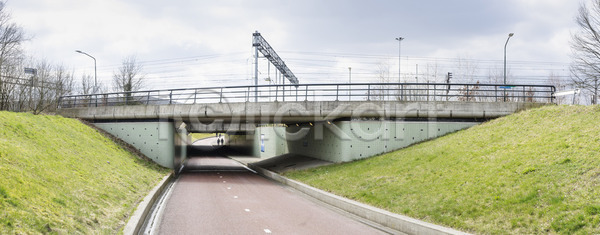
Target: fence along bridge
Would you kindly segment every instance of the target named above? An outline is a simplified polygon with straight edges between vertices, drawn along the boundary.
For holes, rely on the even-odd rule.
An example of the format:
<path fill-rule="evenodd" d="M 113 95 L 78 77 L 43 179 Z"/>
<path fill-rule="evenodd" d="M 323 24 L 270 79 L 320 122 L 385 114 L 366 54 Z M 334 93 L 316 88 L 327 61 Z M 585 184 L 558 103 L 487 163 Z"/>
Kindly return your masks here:
<path fill-rule="evenodd" d="M 218 118 L 226 120 L 237 119 L 243 121 L 263 122 L 267 116 L 271 121 L 278 116 L 280 122 L 285 124 L 312 121 L 319 121 L 358 117 L 352 110 L 340 110 L 339 106 L 354 108 L 366 106 L 371 112 L 359 114 L 371 117 L 398 118 L 496 118 L 538 104 L 555 103 L 555 86 L 535 85 L 461 84 L 423 83 L 357 83 L 355 84 L 303 84 L 219 87 L 158 90 L 68 96 L 60 97 L 59 106 L 62 114 L 89 120 L 126 119 L 192 118 L 204 121 Z"/>

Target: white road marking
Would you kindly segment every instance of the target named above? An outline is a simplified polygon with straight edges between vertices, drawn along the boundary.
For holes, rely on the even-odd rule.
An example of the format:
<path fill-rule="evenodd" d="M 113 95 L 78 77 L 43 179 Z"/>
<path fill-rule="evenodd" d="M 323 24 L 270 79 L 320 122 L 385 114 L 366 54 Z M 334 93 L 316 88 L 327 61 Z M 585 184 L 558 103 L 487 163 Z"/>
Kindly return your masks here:
<path fill-rule="evenodd" d="M 234 199 L 237 199 L 238 197 L 239 196 L 234 196 Z"/>
<path fill-rule="evenodd" d="M 227 187 L 228 190 L 232 189 L 230 188 L 232 187 Z"/>
<path fill-rule="evenodd" d="M 221 176 L 219 176 L 219 178 L 224 178 Z"/>
<path fill-rule="evenodd" d="M 268 229 L 264 229 L 264 232 L 268 234 L 271 234 L 272 233 L 271 230 Z"/>
<path fill-rule="evenodd" d="M 246 212 L 250 212 L 250 209 L 245 209 Z"/>
<path fill-rule="evenodd" d="M 226 181 L 223 181 L 223 183 L 226 183 Z"/>

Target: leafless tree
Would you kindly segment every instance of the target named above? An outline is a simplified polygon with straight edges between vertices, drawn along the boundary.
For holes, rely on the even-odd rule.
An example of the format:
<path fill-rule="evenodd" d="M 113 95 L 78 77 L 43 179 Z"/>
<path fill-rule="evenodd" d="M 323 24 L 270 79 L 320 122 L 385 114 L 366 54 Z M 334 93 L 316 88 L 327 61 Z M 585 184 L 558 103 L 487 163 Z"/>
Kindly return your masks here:
<path fill-rule="evenodd" d="M 570 85 L 563 82 L 561 78 L 556 74 L 552 71 L 548 76 L 548 84 L 553 85 L 554 85 L 557 91 L 564 91 L 569 89 Z M 556 97 L 556 103 L 559 104 L 565 104 L 570 103 L 566 96 L 559 96 L 561 97 Z"/>
<path fill-rule="evenodd" d="M 481 95 L 479 93 L 480 85 L 479 87 L 480 82 L 478 81 L 473 85 L 466 85 L 461 88 L 459 88 L 459 92 L 458 90 L 460 96 L 458 98 L 459 101 L 476 101 L 476 100 L 481 97 L 477 97 Z"/>
<path fill-rule="evenodd" d="M 15 67 L 19 64 L 22 57 L 21 43 L 26 40 L 24 32 L 17 24 L 13 23 L 10 16 L 5 9 L 5 4 L 2 0 L 0 3 L 0 110 L 9 110 L 12 102 L 11 98 L 15 89 L 15 77 L 10 75 L 14 75 L 15 71 Z"/>
<path fill-rule="evenodd" d="M 50 81 L 54 83 L 53 89 L 51 91 L 51 102 L 50 109 L 57 108 L 60 97 L 63 96 L 72 94 L 74 87 L 74 76 L 72 70 L 70 73 L 63 65 L 58 65 L 54 67 L 52 80 Z"/>
<path fill-rule="evenodd" d="M 137 62 L 136 56 L 128 56 L 122 61 L 122 65 L 119 70 L 113 73 L 113 84 L 115 89 L 120 92 L 127 92 L 140 90 L 143 86 L 145 75 L 143 72 L 143 66 Z"/>
<path fill-rule="evenodd" d="M 455 80 L 459 80 L 459 82 L 466 83 L 473 83 L 479 80 L 477 78 L 476 75 L 478 74 L 479 70 L 479 64 L 474 60 L 467 57 L 468 58 L 466 58 L 459 56 L 457 59 L 456 69 L 458 70 L 454 73 L 455 79 Z"/>
<path fill-rule="evenodd" d="M 573 34 L 571 44 L 573 61 L 571 67 L 572 76 L 571 80 L 574 86 L 580 88 L 587 93 L 592 96 L 591 103 L 597 105 L 600 86 L 600 0 L 592 0 L 590 5 L 583 3 L 580 5 L 579 14 L 575 20 L 580 28 L 579 32 Z"/>
<path fill-rule="evenodd" d="M 477 85 L 468 86 L 464 86 L 458 89 L 459 101 L 476 101 L 475 96 L 480 96 L 479 92 L 480 86 L 479 87 L 480 81 L 476 78 L 479 70 L 479 66 L 476 61 L 468 58 L 463 58 L 459 56 L 457 59 L 457 65 L 456 67 L 457 71 L 455 75 L 455 79 L 462 83 L 469 83 L 471 84 L 476 83 Z"/>
<path fill-rule="evenodd" d="M 81 91 L 80 89 L 81 94 L 87 95 L 88 94 L 92 94 L 94 86 L 94 78 L 90 75 L 83 75 L 81 78 Z"/>
<path fill-rule="evenodd" d="M 113 84 L 116 91 L 121 92 L 129 92 L 136 91 L 140 90 L 143 86 L 145 75 L 143 72 L 143 66 L 138 63 L 135 56 L 128 56 L 122 61 L 122 65 L 119 70 L 113 73 Z M 133 97 L 131 93 L 127 93 L 123 96 L 124 102 L 135 102 Z"/>
<path fill-rule="evenodd" d="M 376 82 L 379 83 L 390 83 L 389 64 L 385 62 L 382 62 L 377 65 L 377 73 Z M 370 98 L 376 100 L 384 100 L 387 93 L 388 96 L 389 94 L 389 89 L 391 89 L 391 87 L 387 85 L 377 85 L 372 87 L 372 92 L 371 90 Z"/>
<path fill-rule="evenodd" d="M 52 112 L 57 105 L 60 97 L 71 93 L 73 86 L 73 77 L 72 73 L 69 73 L 64 66 L 54 66 L 44 60 L 37 63 L 36 67 L 36 74 L 32 78 L 30 86 L 29 110 L 35 114 L 43 112 Z"/>
<path fill-rule="evenodd" d="M 433 64 L 429 63 L 426 64 L 425 74 L 424 75 L 426 84 L 427 83 L 435 83 L 442 82 L 437 80 L 440 73 L 438 63 L 436 60 Z M 430 87 L 428 84 L 426 93 L 427 97 L 427 100 L 431 99 L 435 100 L 438 94 L 438 93 L 437 89 L 432 90 L 434 91 L 429 90 L 432 88 L 441 88 L 439 87 Z M 446 78 L 442 80 L 445 82 Z"/>

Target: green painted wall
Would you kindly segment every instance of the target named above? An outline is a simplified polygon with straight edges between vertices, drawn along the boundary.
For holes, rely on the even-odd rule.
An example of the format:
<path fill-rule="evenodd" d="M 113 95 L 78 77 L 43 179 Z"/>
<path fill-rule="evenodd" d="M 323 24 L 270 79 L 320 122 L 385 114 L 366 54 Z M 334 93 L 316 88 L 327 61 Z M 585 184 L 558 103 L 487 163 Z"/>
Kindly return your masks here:
<path fill-rule="evenodd" d="M 333 162 L 346 162 L 370 157 L 403 148 L 413 144 L 438 137 L 479 124 L 475 122 L 441 122 L 433 121 L 429 122 L 423 121 L 418 122 L 414 121 L 341 121 L 329 123 L 315 123 L 298 126 L 292 125 L 288 127 L 257 127 L 253 135 L 230 135 L 229 145 L 237 149 L 247 149 L 248 154 L 264 159 L 289 153 L 302 155 Z"/>
<path fill-rule="evenodd" d="M 184 162 L 187 155 L 187 134 L 184 128 L 178 131 L 172 122 L 113 122 L 109 123 L 94 123 L 94 125 L 106 131 L 116 137 L 132 145 L 146 156 L 162 166 L 173 169 L 177 163 Z"/>
<path fill-rule="evenodd" d="M 253 152 L 253 156 L 264 158 L 269 158 L 285 154 L 289 152 L 287 147 L 287 143 L 285 139 L 285 127 L 257 127 L 254 133 Z M 260 139 L 262 135 L 264 138 Z"/>
<path fill-rule="evenodd" d="M 342 122 L 324 123 L 315 124 L 313 127 L 307 126 L 291 126 L 287 128 L 287 145 L 289 152 L 312 157 L 333 162 L 346 162 L 366 158 L 406 147 L 412 144 L 441 136 L 445 134 L 470 127 L 479 123 L 455 122 L 413 122 L 391 121 L 340 121 Z M 301 138 L 301 133 L 308 133 Z"/>

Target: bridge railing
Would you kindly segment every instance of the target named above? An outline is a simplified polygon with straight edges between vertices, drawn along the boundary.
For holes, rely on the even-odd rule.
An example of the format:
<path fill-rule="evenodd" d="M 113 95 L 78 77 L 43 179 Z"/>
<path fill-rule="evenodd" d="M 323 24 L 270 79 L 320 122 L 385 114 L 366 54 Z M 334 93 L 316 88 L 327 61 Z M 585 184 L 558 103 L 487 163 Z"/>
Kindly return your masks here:
<path fill-rule="evenodd" d="M 452 101 L 475 102 L 524 102 L 555 103 L 555 87 L 550 85 L 515 85 L 493 84 L 457 84 L 435 83 L 347 83 L 345 84 L 309 84 L 285 85 L 235 86 L 180 89 L 157 90 L 62 96 L 59 101 L 59 108 L 94 107 L 132 105 L 158 105 L 212 103 L 257 102 L 317 101 Z"/>

